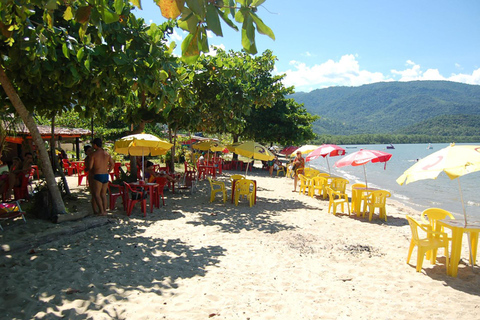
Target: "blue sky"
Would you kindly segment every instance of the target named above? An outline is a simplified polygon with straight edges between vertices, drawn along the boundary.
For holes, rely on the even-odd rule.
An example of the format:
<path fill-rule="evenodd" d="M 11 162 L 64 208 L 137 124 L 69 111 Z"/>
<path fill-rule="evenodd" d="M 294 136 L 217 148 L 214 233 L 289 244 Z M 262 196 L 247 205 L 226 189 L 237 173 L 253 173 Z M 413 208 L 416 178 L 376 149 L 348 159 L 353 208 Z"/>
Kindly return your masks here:
<path fill-rule="evenodd" d="M 448 80 L 471 84 L 480 84 L 480 1 L 476 0 L 331 0 L 268 0 L 258 9 L 258 14 L 277 36 L 275 41 L 263 35 L 256 35 L 258 53 L 271 49 L 277 58 L 276 69 L 277 74 L 286 74 L 285 84 L 295 86 L 297 92 L 335 86 L 354 86 L 383 81 L 442 80 Z M 241 34 L 223 24 L 224 37 L 215 37 L 212 33 L 208 43 L 225 49 L 241 50 Z M 137 10 L 135 14 L 144 18 L 146 22 L 162 23 L 164 20 L 153 0 L 142 0 L 143 10 Z M 172 37 L 177 43 L 179 52 L 180 43 L 187 34 L 178 28 Z"/>

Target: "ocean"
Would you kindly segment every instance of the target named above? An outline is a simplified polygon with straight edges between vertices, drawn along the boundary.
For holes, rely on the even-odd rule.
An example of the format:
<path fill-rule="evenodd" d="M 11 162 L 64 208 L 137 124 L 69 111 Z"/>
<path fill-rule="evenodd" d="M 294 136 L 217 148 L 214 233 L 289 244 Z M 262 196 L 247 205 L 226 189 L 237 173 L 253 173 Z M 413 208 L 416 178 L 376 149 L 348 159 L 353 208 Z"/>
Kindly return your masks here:
<path fill-rule="evenodd" d="M 422 211 L 431 207 L 436 207 L 444 209 L 450 212 L 458 219 L 463 217 L 461 194 L 463 198 L 468 221 L 480 221 L 480 171 L 471 173 L 463 176 L 458 179 L 451 180 L 445 173 L 441 173 L 436 180 L 423 180 L 400 186 L 396 180 L 403 172 L 416 163 L 417 159 L 424 158 L 430 154 L 450 145 L 444 142 L 443 144 L 431 144 L 432 149 L 427 149 L 428 144 L 402 144 L 394 145 L 395 149 L 386 149 L 386 145 L 368 145 L 342 146 L 348 154 L 363 149 L 381 150 L 392 154 L 392 158 L 386 163 L 366 163 L 365 168 L 368 186 L 387 190 L 392 193 L 392 198 L 404 203 L 413 208 Z M 347 178 L 351 184 L 356 183 L 365 183 L 364 168 L 360 166 L 355 167 L 351 166 L 336 168 L 333 164 L 343 157 L 329 157 L 328 161 L 332 174 Z M 307 165 L 328 172 L 327 159 L 321 157 L 307 163 Z M 459 183 L 462 191 L 460 194 Z M 476 145 L 478 143 L 467 143 Z"/>

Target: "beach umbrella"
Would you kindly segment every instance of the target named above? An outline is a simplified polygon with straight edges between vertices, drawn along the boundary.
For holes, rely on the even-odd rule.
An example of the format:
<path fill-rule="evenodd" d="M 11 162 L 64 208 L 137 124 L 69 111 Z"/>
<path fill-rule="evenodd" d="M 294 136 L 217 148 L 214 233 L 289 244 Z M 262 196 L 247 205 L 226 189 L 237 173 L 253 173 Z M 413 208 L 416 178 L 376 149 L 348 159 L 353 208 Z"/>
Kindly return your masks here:
<path fill-rule="evenodd" d="M 313 151 L 319 147 L 318 145 L 305 145 L 298 148 L 290 153 L 289 156 L 292 157 L 296 156 L 296 153 L 300 151 L 302 154 L 303 155 L 309 154 L 309 153 Z"/>
<path fill-rule="evenodd" d="M 363 166 L 366 185 L 368 189 L 368 185 L 365 166 L 368 162 L 376 163 L 381 162 L 385 163 L 386 168 L 386 163 L 393 155 L 382 151 L 374 150 L 361 149 L 344 157 L 335 163 L 335 166 L 339 168 L 349 165 L 354 166 L 358 166 L 362 165 Z"/>
<path fill-rule="evenodd" d="M 299 148 L 300 147 L 293 146 L 289 146 L 284 148 L 278 153 L 285 155 L 289 155 Z"/>
<path fill-rule="evenodd" d="M 467 219 L 459 177 L 469 173 L 479 171 L 480 169 L 480 145 L 456 145 L 452 143 L 451 145 L 431 154 L 420 160 L 404 172 L 396 181 L 401 185 L 425 179 L 436 179 L 442 171 L 451 179 L 458 179 L 459 188 L 463 211 L 466 226 Z"/>
<path fill-rule="evenodd" d="M 273 160 L 275 158 L 274 154 L 269 151 L 267 147 L 255 142 L 251 141 L 242 143 L 235 147 L 234 152 L 235 153 L 242 156 L 253 159 L 265 161 Z M 248 164 L 247 166 L 246 175 L 248 171 Z"/>
<path fill-rule="evenodd" d="M 170 150 L 173 144 L 163 140 L 153 135 L 149 134 L 141 133 L 143 134 L 136 134 L 123 137 L 116 141 L 114 145 L 114 151 L 118 153 L 127 155 L 136 156 L 142 156 L 143 171 L 143 179 L 145 170 L 144 156 L 151 155 L 151 156 L 164 155 Z"/>
<path fill-rule="evenodd" d="M 310 153 L 308 155 L 305 159 L 306 162 L 316 159 L 321 156 L 325 158 L 327 162 L 327 165 L 330 173 L 330 168 L 328 158 L 327 156 L 340 156 L 345 155 L 345 149 L 344 149 L 337 145 L 331 144 L 324 144 L 314 150 Z"/>
<path fill-rule="evenodd" d="M 192 148 L 199 150 L 206 151 L 210 151 L 214 152 L 221 151 L 223 152 L 226 147 L 222 144 L 217 141 L 210 140 L 208 141 L 204 141 L 196 143 L 192 145 Z"/>

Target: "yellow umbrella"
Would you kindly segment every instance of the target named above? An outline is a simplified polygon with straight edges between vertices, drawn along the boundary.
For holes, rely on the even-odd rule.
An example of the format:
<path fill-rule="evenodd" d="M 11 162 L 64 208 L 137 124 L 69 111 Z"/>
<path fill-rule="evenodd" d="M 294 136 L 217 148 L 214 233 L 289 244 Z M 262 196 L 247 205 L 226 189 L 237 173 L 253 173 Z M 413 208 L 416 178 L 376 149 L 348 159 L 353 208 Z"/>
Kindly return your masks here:
<path fill-rule="evenodd" d="M 153 156 L 166 154 L 173 144 L 162 140 L 155 136 L 150 134 L 146 134 L 142 133 L 123 137 L 115 142 L 114 149 L 117 153 L 135 156 L 140 156 L 151 155 Z"/>
<path fill-rule="evenodd" d="M 275 157 L 267 148 L 255 142 L 251 141 L 249 142 L 245 142 L 235 147 L 235 153 L 242 156 L 249 158 L 254 159 L 265 161 L 273 160 Z M 247 164 L 246 175 L 248 171 L 248 166 Z"/>
<path fill-rule="evenodd" d="M 204 141 L 193 144 L 192 147 L 193 148 L 198 150 L 207 151 L 217 152 L 222 151 L 225 149 L 225 146 L 219 142 L 210 140 L 211 141 Z"/>
<path fill-rule="evenodd" d="M 233 143 L 226 146 L 227 149 L 231 152 L 235 152 L 235 148 L 241 144 L 242 143 L 237 142 L 235 143 Z"/>
<path fill-rule="evenodd" d="M 455 179 L 466 174 L 480 170 L 480 145 L 456 145 L 452 143 L 450 146 L 433 153 L 426 157 L 420 160 L 415 164 L 404 172 L 396 181 L 401 185 L 424 179 L 436 179 L 441 172 L 445 172 L 450 179 Z M 460 180 L 458 180 L 465 222 L 467 225 L 467 220 L 460 183 Z"/>
<path fill-rule="evenodd" d="M 145 164 L 143 160 L 145 155 L 150 155 L 154 156 L 166 154 L 173 144 L 160 139 L 154 135 L 142 133 L 143 134 L 136 134 L 123 137 L 115 142 L 114 147 L 114 151 L 118 153 L 123 154 L 134 156 L 142 156 L 142 161 L 144 167 Z M 145 172 L 145 168 L 143 168 L 143 173 Z"/>

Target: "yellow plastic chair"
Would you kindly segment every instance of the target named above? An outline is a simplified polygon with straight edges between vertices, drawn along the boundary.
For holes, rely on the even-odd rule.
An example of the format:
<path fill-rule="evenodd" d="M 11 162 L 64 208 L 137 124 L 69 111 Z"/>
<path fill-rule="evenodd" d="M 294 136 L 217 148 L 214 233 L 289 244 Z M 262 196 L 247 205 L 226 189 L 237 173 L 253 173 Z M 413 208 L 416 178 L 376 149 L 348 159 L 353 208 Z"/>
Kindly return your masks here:
<path fill-rule="evenodd" d="M 293 174 L 292 165 L 290 164 L 287 165 L 286 177 L 293 178 Z"/>
<path fill-rule="evenodd" d="M 343 178 L 333 178 L 329 185 L 334 191 L 338 191 L 345 195 L 346 192 L 346 185 L 350 183 L 349 182 L 347 179 Z"/>
<path fill-rule="evenodd" d="M 221 181 L 215 181 L 213 180 L 209 177 L 207 177 L 210 184 L 211 190 L 210 198 L 210 202 L 213 202 L 216 194 L 218 193 L 222 193 L 223 195 L 223 202 L 226 203 L 227 195 L 226 186 L 225 188 L 225 183 Z"/>
<path fill-rule="evenodd" d="M 304 194 L 310 194 L 310 190 L 312 186 L 312 179 L 305 176 L 306 175 L 300 174 L 298 176 L 300 182 L 300 186 L 299 193 Z M 307 190 L 308 188 L 308 192 Z"/>
<path fill-rule="evenodd" d="M 320 171 L 310 167 L 305 167 L 304 169 L 304 173 L 303 173 L 305 176 L 310 178 L 313 177 L 317 176 L 320 172 Z"/>
<path fill-rule="evenodd" d="M 282 166 L 278 167 L 278 168 L 276 172 L 277 177 L 281 171 L 284 175 L 285 176 L 287 176 L 285 171 L 285 167 Z"/>
<path fill-rule="evenodd" d="M 411 228 L 412 236 L 408 253 L 407 260 L 407 264 L 409 263 L 414 247 L 417 246 L 417 258 L 416 271 L 420 273 L 425 255 L 428 251 L 434 250 L 438 250 L 440 248 L 444 248 L 445 252 L 447 273 L 448 271 L 449 258 L 448 249 L 448 238 L 446 233 L 442 232 L 436 232 L 432 230 L 430 225 L 421 224 L 411 217 L 412 216 L 407 215 L 406 217 L 408 221 Z M 421 238 L 418 232 L 418 229 L 422 230 L 424 234 L 426 234 L 425 238 Z"/>
<path fill-rule="evenodd" d="M 326 188 L 328 185 L 328 181 L 325 177 L 321 176 L 317 176 L 312 178 L 312 186 L 310 189 L 309 196 L 314 197 L 318 190 L 318 196 L 322 196 L 323 200 L 327 198 L 327 193 Z"/>
<path fill-rule="evenodd" d="M 368 206 L 369 214 L 369 221 L 371 221 L 375 208 L 379 208 L 379 218 L 384 218 L 387 222 L 386 207 L 386 198 L 391 196 L 391 193 L 385 190 L 377 190 L 370 193 L 365 199 L 363 209 L 363 217 L 365 217 L 366 209 Z"/>
<path fill-rule="evenodd" d="M 331 175 L 328 173 L 320 172 L 317 176 L 325 177 L 329 177 Z"/>
<path fill-rule="evenodd" d="M 358 218 L 362 213 L 361 206 L 361 202 L 366 200 L 364 196 L 363 197 L 363 192 L 361 192 L 357 190 L 354 189 L 357 188 L 364 188 L 367 186 L 364 184 L 360 183 L 356 183 L 351 186 L 352 190 L 352 196 L 351 200 L 352 212 L 357 214 Z"/>
<path fill-rule="evenodd" d="M 235 187 L 235 205 L 238 206 L 238 202 L 241 196 L 242 196 L 246 197 L 249 201 L 250 207 L 252 207 L 254 203 L 255 197 L 255 185 L 253 181 L 251 180 L 245 179 L 241 179 L 236 182 Z"/>
<path fill-rule="evenodd" d="M 433 231 L 437 231 L 444 232 L 443 225 L 438 231 L 437 226 L 437 221 L 440 220 L 446 219 L 447 217 L 451 219 L 455 219 L 455 217 L 449 212 L 443 209 L 437 208 L 430 208 L 423 211 L 421 215 L 421 220 L 423 224 L 429 224 Z M 429 251 L 427 254 L 427 259 L 429 258 L 432 264 L 434 264 L 436 260 L 436 250 L 434 250 L 430 253 Z M 450 241 L 453 239 L 449 236 L 448 239 Z"/>
<path fill-rule="evenodd" d="M 341 205 L 342 212 L 345 212 L 344 207 L 345 203 L 346 204 L 348 213 L 350 216 L 350 210 L 349 206 L 348 195 L 339 191 L 334 191 L 331 187 L 327 186 L 326 188 L 329 198 L 328 214 L 329 212 L 330 214 L 330 210 L 333 206 L 333 214 L 336 215 L 338 205 Z"/>

